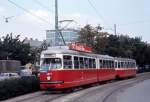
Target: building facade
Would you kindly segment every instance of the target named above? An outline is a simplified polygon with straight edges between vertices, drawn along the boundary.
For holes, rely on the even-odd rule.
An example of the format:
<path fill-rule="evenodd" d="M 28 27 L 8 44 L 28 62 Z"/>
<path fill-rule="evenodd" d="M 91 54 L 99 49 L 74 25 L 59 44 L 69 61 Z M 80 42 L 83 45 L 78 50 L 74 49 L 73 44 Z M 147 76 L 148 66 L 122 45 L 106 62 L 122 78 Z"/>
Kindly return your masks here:
<path fill-rule="evenodd" d="M 70 29 L 64 29 L 66 30 L 62 30 L 61 33 L 65 41 L 66 45 L 67 45 L 72 42 L 76 42 L 79 36 L 79 31 L 78 30 Z M 56 41 L 55 36 L 56 38 L 55 34 L 56 34 L 55 30 L 47 30 L 46 33 L 46 39 L 47 43 L 51 46 L 54 46 L 55 44 L 55 39 Z M 59 33 L 57 40 L 59 45 L 64 45 L 61 35 Z"/>
<path fill-rule="evenodd" d="M 29 38 L 25 38 L 24 42 L 25 44 L 29 44 L 32 48 L 37 48 L 41 47 L 41 46 L 43 42 L 44 41 L 40 41 L 37 39 L 33 39 L 31 38 L 27 39 Z"/>

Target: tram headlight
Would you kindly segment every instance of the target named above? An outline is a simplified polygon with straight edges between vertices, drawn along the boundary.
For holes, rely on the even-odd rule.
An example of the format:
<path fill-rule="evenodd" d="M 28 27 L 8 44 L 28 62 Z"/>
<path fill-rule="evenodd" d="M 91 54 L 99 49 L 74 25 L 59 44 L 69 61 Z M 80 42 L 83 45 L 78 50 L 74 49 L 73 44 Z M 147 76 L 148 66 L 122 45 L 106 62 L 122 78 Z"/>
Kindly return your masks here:
<path fill-rule="evenodd" d="M 47 80 L 51 80 L 51 74 L 49 73 L 47 73 Z"/>
<path fill-rule="evenodd" d="M 51 78 L 51 76 L 47 76 L 47 80 L 50 80 Z"/>

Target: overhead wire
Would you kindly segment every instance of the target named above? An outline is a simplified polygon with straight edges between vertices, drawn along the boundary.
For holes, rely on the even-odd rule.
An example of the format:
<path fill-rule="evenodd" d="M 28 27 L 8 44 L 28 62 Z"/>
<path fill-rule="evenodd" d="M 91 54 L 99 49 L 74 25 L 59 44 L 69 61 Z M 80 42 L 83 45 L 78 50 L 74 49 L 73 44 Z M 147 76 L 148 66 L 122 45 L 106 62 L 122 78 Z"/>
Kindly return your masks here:
<path fill-rule="evenodd" d="M 91 0 L 87 0 L 89 4 L 93 9 L 99 18 L 103 20 L 104 23 L 106 23 L 106 22 L 103 17 L 99 12 Z"/>
<path fill-rule="evenodd" d="M 31 15 L 44 22 L 48 24 L 50 24 L 48 21 L 43 18 L 38 16 L 30 11 L 26 9 L 21 6 L 10 0 L 6 0 L 15 6 L 21 9 L 27 13 Z"/>
<path fill-rule="evenodd" d="M 43 4 L 38 0 L 31 0 L 34 2 L 39 5 L 45 9 L 49 11 L 53 12 L 55 12 Z"/>
<path fill-rule="evenodd" d="M 121 25 L 121 27 L 124 26 L 132 25 L 137 24 L 146 23 L 150 22 L 150 20 L 138 20 L 140 21 L 136 21 L 128 23 L 124 24 L 126 23 L 122 24 L 118 24 L 120 28 Z"/>

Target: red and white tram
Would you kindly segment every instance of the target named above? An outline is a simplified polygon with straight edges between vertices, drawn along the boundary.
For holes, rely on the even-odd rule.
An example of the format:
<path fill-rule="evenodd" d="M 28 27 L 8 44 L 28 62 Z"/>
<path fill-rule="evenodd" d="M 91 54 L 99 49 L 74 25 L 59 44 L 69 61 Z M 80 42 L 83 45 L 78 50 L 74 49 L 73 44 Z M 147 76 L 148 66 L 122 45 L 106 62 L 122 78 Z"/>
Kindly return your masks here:
<path fill-rule="evenodd" d="M 41 56 L 40 78 L 40 85 L 41 89 L 64 89 L 73 87 L 80 86 L 97 82 L 115 79 L 117 77 L 121 77 L 119 78 L 130 76 L 134 76 L 136 75 L 135 62 L 134 60 L 134 64 L 135 65 L 129 66 L 133 60 L 129 59 L 128 60 L 117 58 L 112 57 L 107 55 L 103 55 L 93 54 L 89 52 L 91 51 L 84 50 L 84 46 L 80 51 L 75 51 L 68 48 L 60 47 L 54 47 L 52 48 L 42 52 Z M 127 64 L 123 64 L 125 66 L 120 66 L 122 65 L 122 62 L 127 63 L 129 64 L 125 65 Z M 129 70 L 131 71 L 126 71 Z"/>

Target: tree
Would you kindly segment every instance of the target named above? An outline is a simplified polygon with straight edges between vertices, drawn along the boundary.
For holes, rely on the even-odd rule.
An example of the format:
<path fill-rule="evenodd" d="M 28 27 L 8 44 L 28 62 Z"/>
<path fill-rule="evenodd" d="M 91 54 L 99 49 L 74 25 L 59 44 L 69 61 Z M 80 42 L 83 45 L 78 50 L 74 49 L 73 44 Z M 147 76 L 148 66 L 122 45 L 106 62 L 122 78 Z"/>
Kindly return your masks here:
<path fill-rule="evenodd" d="M 34 51 L 32 51 L 30 45 L 28 44 L 24 44 L 24 40 L 22 41 L 19 39 L 20 35 L 18 35 L 15 37 L 12 36 L 12 32 L 11 34 L 7 34 L 6 36 L 1 38 L 0 41 L 0 60 L 6 60 L 10 59 L 13 60 L 17 60 L 21 61 L 21 62 L 23 65 L 29 62 L 33 63 L 32 62 L 34 61 L 35 55 Z"/>
<path fill-rule="evenodd" d="M 78 39 L 80 43 L 84 43 L 91 47 L 95 46 L 94 45 L 94 39 L 96 35 L 95 31 L 91 25 L 86 25 L 85 27 L 81 29 L 79 39 Z"/>
<path fill-rule="evenodd" d="M 80 34 L 78 41 L 81 43 L 83 43 L 93 48 L 93 51 L 96 53 L 103 53 L 105 52 L 105 48 L 107 44 L 107 37 L 108 33 L 106 32 L 101 32 L 102 28 L 99 24 L 96 28 L 95 26 L 95 28 L 90 25 L 86 25 L 85 27 L 81 29 Z"/>
<path fill-rule="evenodd" d="M 110 34 L 107 32 L 102 32 L 102 27 L 98 26 L 96 27 L 92 27 L 91 25 L 87 25 L 81 29 L 79 38 L 79 42 L 87 44 L 87 45 L 92 47 L 94 52 L 100 54 L 105 54 L 116 57 L 132 58 L 136 60 L 139 65 L 142 66 L 145 64 L 149 64 L 150 62 L 150 53 L 149 55 L 150 49 L 150 45 L 145 42 L 144 43 L 140 37 L 138 37 L 132 38 L 127 35 L 114 35 Z"/>

